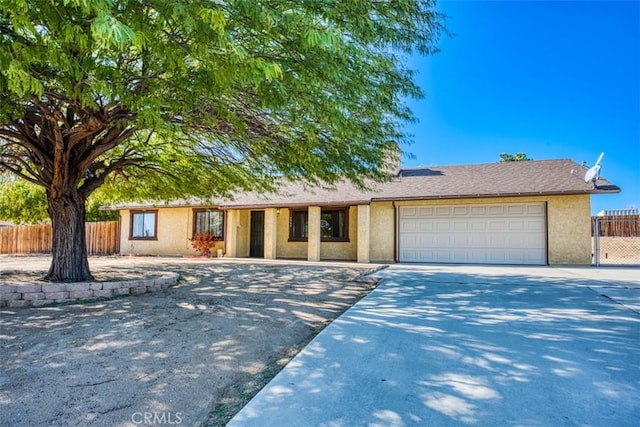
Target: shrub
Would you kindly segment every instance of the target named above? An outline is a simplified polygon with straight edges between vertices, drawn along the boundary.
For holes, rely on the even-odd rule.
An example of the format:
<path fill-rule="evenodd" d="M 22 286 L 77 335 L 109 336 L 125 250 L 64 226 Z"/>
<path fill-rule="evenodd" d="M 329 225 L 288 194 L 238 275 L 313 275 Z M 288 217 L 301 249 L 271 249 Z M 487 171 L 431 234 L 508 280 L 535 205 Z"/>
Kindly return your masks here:
<path fill-rule="evenodd" d="M 194 249 L 195 249 L 199 252 L 201 256 L 211 257 L 211 250 L 215 243 L 215 237 L 213 233 L 196 233 L 190 241 Z"/>

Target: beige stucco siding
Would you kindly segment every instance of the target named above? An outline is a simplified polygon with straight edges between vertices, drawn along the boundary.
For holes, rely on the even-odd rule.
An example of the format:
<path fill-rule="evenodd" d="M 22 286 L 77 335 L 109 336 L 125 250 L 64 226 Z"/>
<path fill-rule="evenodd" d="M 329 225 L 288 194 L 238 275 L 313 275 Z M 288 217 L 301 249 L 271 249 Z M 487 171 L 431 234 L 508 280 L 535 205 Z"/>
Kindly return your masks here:
<path fill-rule="evenodd" d="M 130 239 L 130 232 L 131 210 L 120 210 L 120 241 L 121 255 L 151 255 L 174 256 L 196 256 L 200 254 L 193 248 L 189 240 L 192 236 L 194 214 L 192 208 L 184 207 L 180 208 L 157 208 L 157 240 L 142 240 Z M 216 242 L 211 254 L 216 255 L 218 250 L 224 248 L 224 242 Z M 147 209 L 152 212 L 155 209 Z"/>
<path fill-rule="evenodd" d="M 307 259 L 308 253 L 308 243 L 303 241 L 289 241 L 290 228 L 290 209 L 286 208 L 278 209 L 277 220 L 277 245 L 276 252 L 277 258 Z M 357 256 L 357 209 L 354 207 L 349 207 L 349 242 L 320 242 L 320 259 L 345 260 L 355 260 Z"/>
<path fill-rule="evenodd" d="M 238 210 L 237 239 L 236 245 L 237 251 L 237 257 L 248 257 L 250 252 L 250 210 Z"/>
<path fill-rule="evenodd" d="M 411 206 L 542 202 L 546 203 L 547 219 L 547 241 L 548 263 L 556 264 L 591 265 L 590 210 L 590 195 L 569 195 L 564 196 L 544 196 L 406 201 L 396 201 L 395 206 Z M 131 210 L 120 211 L 120 246 L 122 254 L 148 255 L 189 256 L 197 255 L 189 240 L 193 227 L 193 208 L 157 208 L 157 240 L 133 240 L 129 239 Z M 393 262 L 396 250 L 396 226 L 395 221 L 396 209 L 392 202 L 372 202 L 370 206 L 370 242 L 369 253 L 371 262 Z M 276 258 L 287 258 L 308 259 L 308 242 L 289 242 L 290 209 L 281 208 L 276 211 Z M 350 206 L 349 211 L 349 242 L 320 242 L 320 259 L 357 260 L 358 212 L 357 206 Z M 250 209 L 235 210 L 229 210 L 227 219 L 233 217 L 235 225 L 228 221 L 226 232 L 231 236 L 230 227 L 235 227 L 235 257 L 249 257 L 250 239 Z M 223 242 L 217 242 L 212 254 L 225 247 Z"/>
<path fill-rule="evenodd" d="M 550 198 L 547 205 L 548 225 L 548 255 L 550 264 L 563 264 L 590 265 L 592 261 L 591 235 L 590 196 L 566 196 Z"/>
<path fill-rule="evenodd" d="M 348 222 L 349 229 L 348 234 L 349 238 L 349 242 L 321 242 L 320 247 L 320 258 L 328 260 L 357 260 L 357 228 L 358 224 L 357 211 L 357 207 L 353 206 L 348 208 L 349 224 Z"/>
<path fill-rule="evenodd" d="M 370 256 L 371 262 L 394 262 L 395 244 L 395 209 L 392 202 L 374 202 L 371 204 L 370 217 Z"/>
<path fill-rule="evenodd" d="M 248 257 L 249 255 L 250 218 L 250 210 L 242 210 L 230 209 L 226 211 L 225 218 L 225 239 L 226 243 L 225 252 L 225 256 L 234 257 Z"/>
<path fill-rule="evenodd" d="M 289 232 L 290 210 L 286 208 L 282 208 L 277 215 L 277 243 L 276 254 L 277 258 L 307 259 L 307 242 L 289 242 Z"/>
<path fill-rule="evenodd" d="M 591 265 L 590 214 L 590 195 L 561 195 L 556 196 L 503 197 L 495 198 L 426 200 L 422 201 L 400 201 L 395 203 L 399 206 L 454 205 L 459 204 L 521 203 L 532 202 L 546 202 L 547 206 L 548 260 L 549 264 L 554 265 L 570 264 L 575 265 Z"/>

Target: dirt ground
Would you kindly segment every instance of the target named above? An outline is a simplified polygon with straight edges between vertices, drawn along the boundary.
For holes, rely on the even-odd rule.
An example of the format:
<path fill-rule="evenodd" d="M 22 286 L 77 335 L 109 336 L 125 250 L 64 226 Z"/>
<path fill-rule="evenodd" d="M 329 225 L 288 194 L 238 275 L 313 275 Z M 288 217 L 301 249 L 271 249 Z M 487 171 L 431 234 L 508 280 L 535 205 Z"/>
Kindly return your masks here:
<path fill-rule="evenodd" d="M 361 276 L 377 267 L 371 265 L 187 259 L 105 257 L 90 259 L 92 271 L 98 276 L 130 277 L 160 271 L 177 271 L 183 276 L 179 285 L 157 293 L 98 301 L 28 309 L 0 308 L 0 426 L 85 425 L 97 426 L 174 425 L 222 426 L 311 339 L 325 326 L 370 291 L 375 285 Z M 45 272 L 50 261 L 45 257 L 4 257 L 0 258 L 0 272 Z"/>
<path fill-rule="evenodd" d="M 600 245 L 600 265 L 640 265 L 640 237 L 609 237 L 601 236 L 599 241 Z M 594 243 L 592 238 L 592 253 Z"/>

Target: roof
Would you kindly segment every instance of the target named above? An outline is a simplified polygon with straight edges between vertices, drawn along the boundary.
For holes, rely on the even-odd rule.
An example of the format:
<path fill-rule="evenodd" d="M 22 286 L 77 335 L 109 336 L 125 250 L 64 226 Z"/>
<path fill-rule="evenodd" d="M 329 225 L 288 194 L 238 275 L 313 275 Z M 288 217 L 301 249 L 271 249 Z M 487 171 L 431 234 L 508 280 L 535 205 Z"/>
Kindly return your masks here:
<path fill-rule="evenodd" d="M 213 204 L 223 208 L 276 207 L 317 205 L 321 206 L 332 205 L 366 204 L 375 201 L 445 199 L 539 195 L 598 194 L 620 192 L 620 188 L 603 178 L 599 179 L 596 187 L 591 183 L 585 183 L 584 178 L 587 168 L 571 160 L 555 160 L 527 161 L 451 166 L 436 166 L 402 169 L 396 178 L 386 183 L 372 183 L 369 188 L 360 189 L 348 182 L 341 182 L 332 187 L 323 188 L 317 187 L 309 188 L 300 183 L 290 183 L 282 186 L 278 194 L 240 193 L 231 200 L 221 200 Z M 162 204 L 150 204 L 119 206 L 113 207 L 117 209 L 156 206 L 203 206 L 196 200 L 170 202 Z"/>

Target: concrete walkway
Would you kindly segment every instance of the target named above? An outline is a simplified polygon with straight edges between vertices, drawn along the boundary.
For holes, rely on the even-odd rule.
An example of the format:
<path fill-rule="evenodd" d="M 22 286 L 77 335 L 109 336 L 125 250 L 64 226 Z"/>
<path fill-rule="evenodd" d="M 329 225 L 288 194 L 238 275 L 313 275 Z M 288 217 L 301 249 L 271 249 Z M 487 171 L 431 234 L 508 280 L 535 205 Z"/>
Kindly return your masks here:
<path fill-rule="evenodd" d="M 544 425 L 637 426 L 640 413 L 640 269 L 484 267 L 458 266 L 409 266 L 397 265 L 376 274 L 386 279 L 377 289 L 346 312 L 321 333 L 230 422 L 229 426 L 348 426 L 461 425 L 493 426 L 498 425 Z"/>

